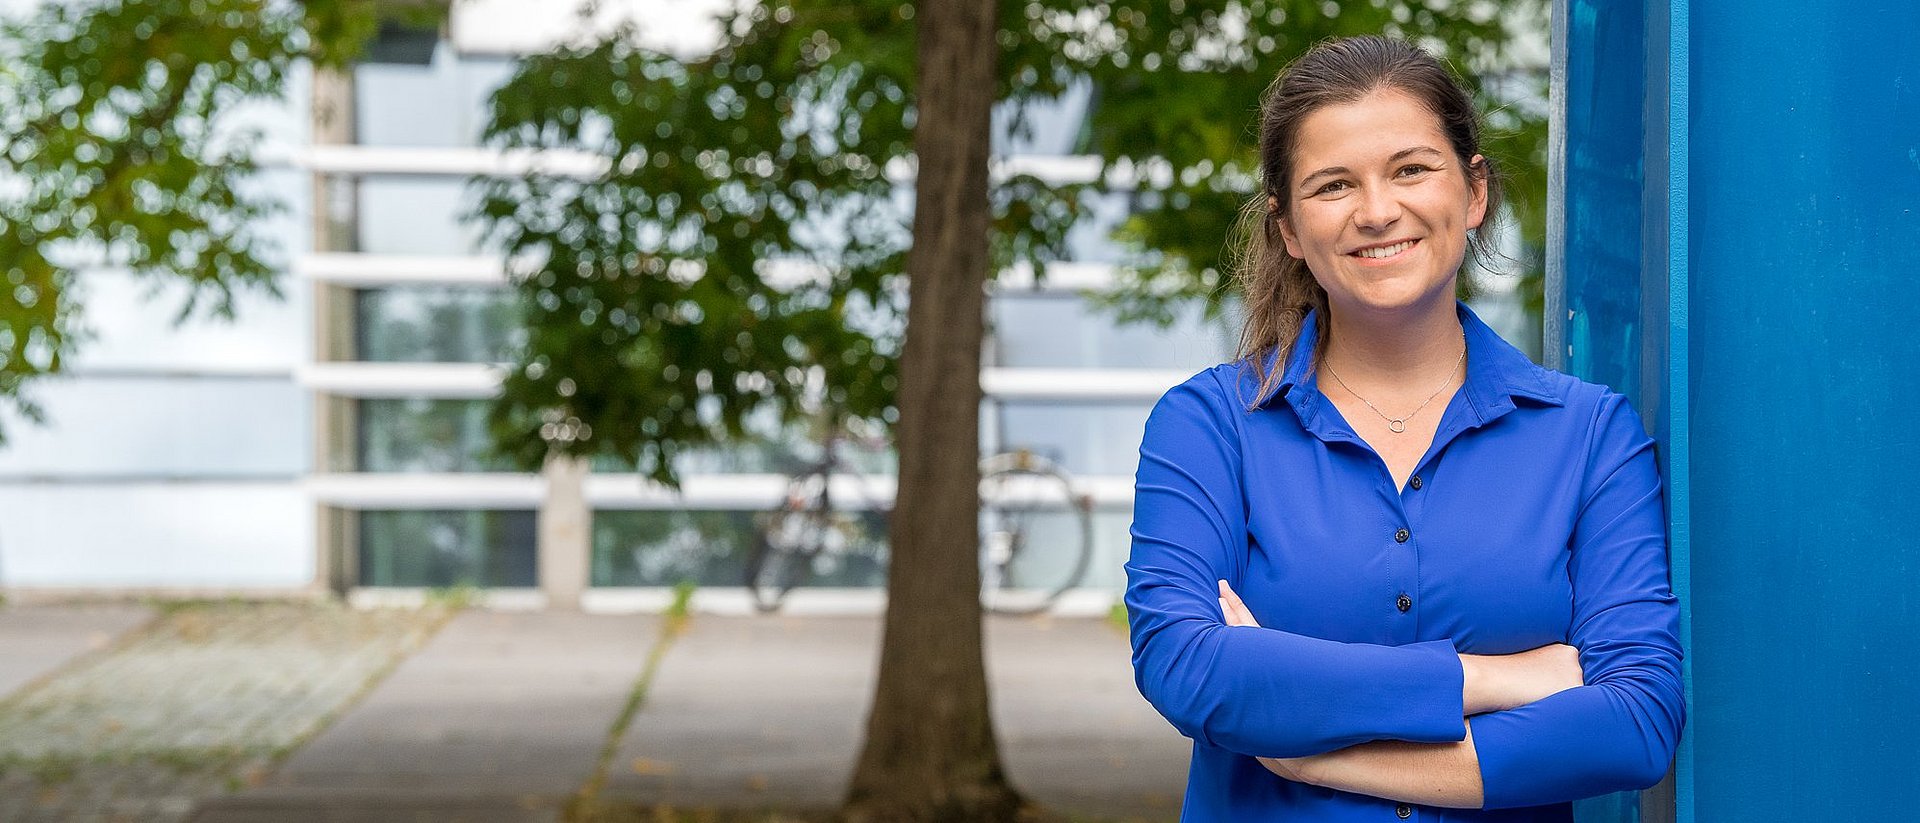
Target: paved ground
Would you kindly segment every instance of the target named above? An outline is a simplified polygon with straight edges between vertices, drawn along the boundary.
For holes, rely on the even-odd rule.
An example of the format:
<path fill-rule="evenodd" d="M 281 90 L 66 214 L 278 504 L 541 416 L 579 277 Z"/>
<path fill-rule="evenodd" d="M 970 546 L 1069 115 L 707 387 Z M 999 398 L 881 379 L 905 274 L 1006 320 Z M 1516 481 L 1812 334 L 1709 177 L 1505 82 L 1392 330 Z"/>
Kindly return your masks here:
<path fill-rule="evenodd" d="M 639 803 L 690 807 L 751 805 L 781 808 L 829 806 L 840 800 L 857 756 L 878 662 L 879 621 L 855 618 L 697 617 L 664 657 L 641 710 L 622 741 L 604 796 Z M 1189 747 L 1140 697 L 1132 684 L 1125 637 L 1104 621 L 994 618 L 987 622 L 988 665 L 999 739 L 1009 774 L 1032 798 L 1061 810 L 1112 817 L 1174 817 L 1183 788 Z"/>
<path fill-rule="evenodd" d="M 107 645 L 88 632 L 86 646 L 104 645 L 0 700 L 0 821 L 110 820 L 167 821 L 185 819 L 199 798 L 231 790 L 261 777 L 269 765 L 331 719 L 334 714 L 397 659 L 426 638 L 443 619 L 440 610 L 356 611 L 320 604 L 203 604 L 176 606 Z M 6 610 L 9 621 L 57 627 L 30 640 L 0 636 L 27 646 L 46 644 L 88 622 L 72 613 L 24 607 Z M 12 657 L 12 642 L 0 649 L 0 660 Z"/>
<path fill-rule="evenodd" d="M 835 804 L 856 756 L 877 662 L 878 620 L 859 618 L 694 616 L 672 637 L 656 617 L 466 611 L 449 621 L 438 610 L 357 612 L 322 604 L 206 604 L 166 610 L 142 629 L 137 608 L 118 619 L 0 610 L 0 676 L 29 684 L 0 701 L 0 820 L 413 821 L 552 821 L 609 754 L 599 797 L 619 804 L 799 808 Z M 1183 787 L 1188 747 L 1134 692 L 1122 633 L 1103 621 L 995 618 L 987 623 L 988 662 L 1003 753 L 1014 781 L 1034 798 L 1062 810 L 1114 818 L 1172 820 Z M 613 733 L 636 688 L 645 696 L 624 732 Z M 27 648 L 44 662 L 28 673 Z"/>
<path fill-rule="evenodd" d="M 150 620 L 154 615 L 150 608 L 129 604 L 102 604 L 98 605 L 54 605 L 32 608 L 0 609 L 0 658 L 0 699 L 55 671 L 61 666 L 89 652 L 106 648 L 117 636 Z"/>
<path fill-rule="evenodd" d="M 594 770 L 611 724 L 625 703 L 660 632 L 658 617 L 619 617 L 556 613 L 495 613 L 472 611 L 459 615 L 431 643 L 398 668 L 347 716 L 299 750 L 264 783 L 239 795 L 210 802 L 200 820 L 369 819 L 354 812 L 409 810 L 443 820 L 550 820 Z"/>

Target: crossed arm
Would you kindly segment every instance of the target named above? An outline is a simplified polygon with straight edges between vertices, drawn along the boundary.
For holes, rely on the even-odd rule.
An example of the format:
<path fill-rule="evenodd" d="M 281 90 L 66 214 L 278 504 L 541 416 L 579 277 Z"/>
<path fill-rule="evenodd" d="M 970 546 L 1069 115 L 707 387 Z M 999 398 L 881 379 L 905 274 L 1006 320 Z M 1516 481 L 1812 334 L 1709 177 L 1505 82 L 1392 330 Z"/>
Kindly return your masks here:
<path fill-rule="evenodd" d="M 1259 757 L 1259 762 L 1275 774 L 1290 780 L 1388 799 L 1441 807 L 1480 808 L 1485 800 L 1470 716 L 1463 741 L 1423 744 L 1389 739 L 1364 743 L 1321 754 L 1288 758 Z M 1526 652 L 1502 656 L 1460 655 L 1463 673 L 1463 706 L 1467 715 L 1512 708 L 1583 684 L 1577 649 L 1563 644 L 1551 644 Z M 1224 579 L 1219 582 L 1221 609 L 1227 625 L 1260 628 L 1250 610 Z"/>

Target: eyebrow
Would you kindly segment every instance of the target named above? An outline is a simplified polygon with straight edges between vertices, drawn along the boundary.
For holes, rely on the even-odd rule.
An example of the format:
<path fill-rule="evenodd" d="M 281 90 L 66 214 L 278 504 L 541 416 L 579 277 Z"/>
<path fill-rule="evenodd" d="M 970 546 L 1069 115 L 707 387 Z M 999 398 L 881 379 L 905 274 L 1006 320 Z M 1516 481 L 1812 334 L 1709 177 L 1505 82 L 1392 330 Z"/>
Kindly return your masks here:
<path fill-rule="evenodd" d="M 1436 149 L 1426 146 L 1415 146 L 1398 150 L 1386 160 L 1390 164 L 1414 154 L 1427 153 L 1439 155 L 1443 153 Z M 1303 178 L 1299 186 L 1303 188 L 1318 177 L 1351 173 L 1349 168 L 1342 166 L 1321 168 Z"/>

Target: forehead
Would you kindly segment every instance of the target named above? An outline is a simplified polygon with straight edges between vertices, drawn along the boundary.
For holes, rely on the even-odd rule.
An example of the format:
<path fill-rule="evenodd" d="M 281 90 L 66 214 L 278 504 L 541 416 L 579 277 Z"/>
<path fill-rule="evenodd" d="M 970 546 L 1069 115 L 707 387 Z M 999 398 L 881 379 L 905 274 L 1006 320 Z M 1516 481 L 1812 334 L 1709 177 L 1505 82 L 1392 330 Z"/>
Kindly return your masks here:
<path fill-rule="evenodd" d="M 1358 100 L 1323 106 L 1307 115 L 1302 121 L 1294 142 L 1293 173 L 1296 180 L 1319 169 L 1331 166 L 1358 167 L 1386 162 L 1394 153 L 1410 147 L 1425 146 L 1447 152 L 1450 145 L 1437 117 L 1415 98 L 1404 92 L 1390 88 L 1377 90 Z"/>

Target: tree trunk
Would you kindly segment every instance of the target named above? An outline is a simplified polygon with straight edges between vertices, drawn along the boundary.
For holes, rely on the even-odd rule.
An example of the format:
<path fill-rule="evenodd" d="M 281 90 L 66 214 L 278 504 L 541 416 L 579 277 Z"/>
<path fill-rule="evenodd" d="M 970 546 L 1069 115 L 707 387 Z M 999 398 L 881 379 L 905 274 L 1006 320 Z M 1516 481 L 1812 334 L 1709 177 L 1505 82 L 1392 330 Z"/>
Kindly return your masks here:
<path fill-rule="evenodd" d="M 888 602 L 877 687 L 862 751 L 843 812 L 849 821 L 934 823 L 1014 820 L 1023 801 L 1003 772 L 991 721 L 983 657 L 978 563 L 979 376 L 989 232 L 988 173 L 990 114 L 997 82 L 997 0 L 931 0 L 918 4 L 918 117 L 914 139 L 918 164 L 908 314 L 898 391 L 898 493 L 891 526 Z"/>

